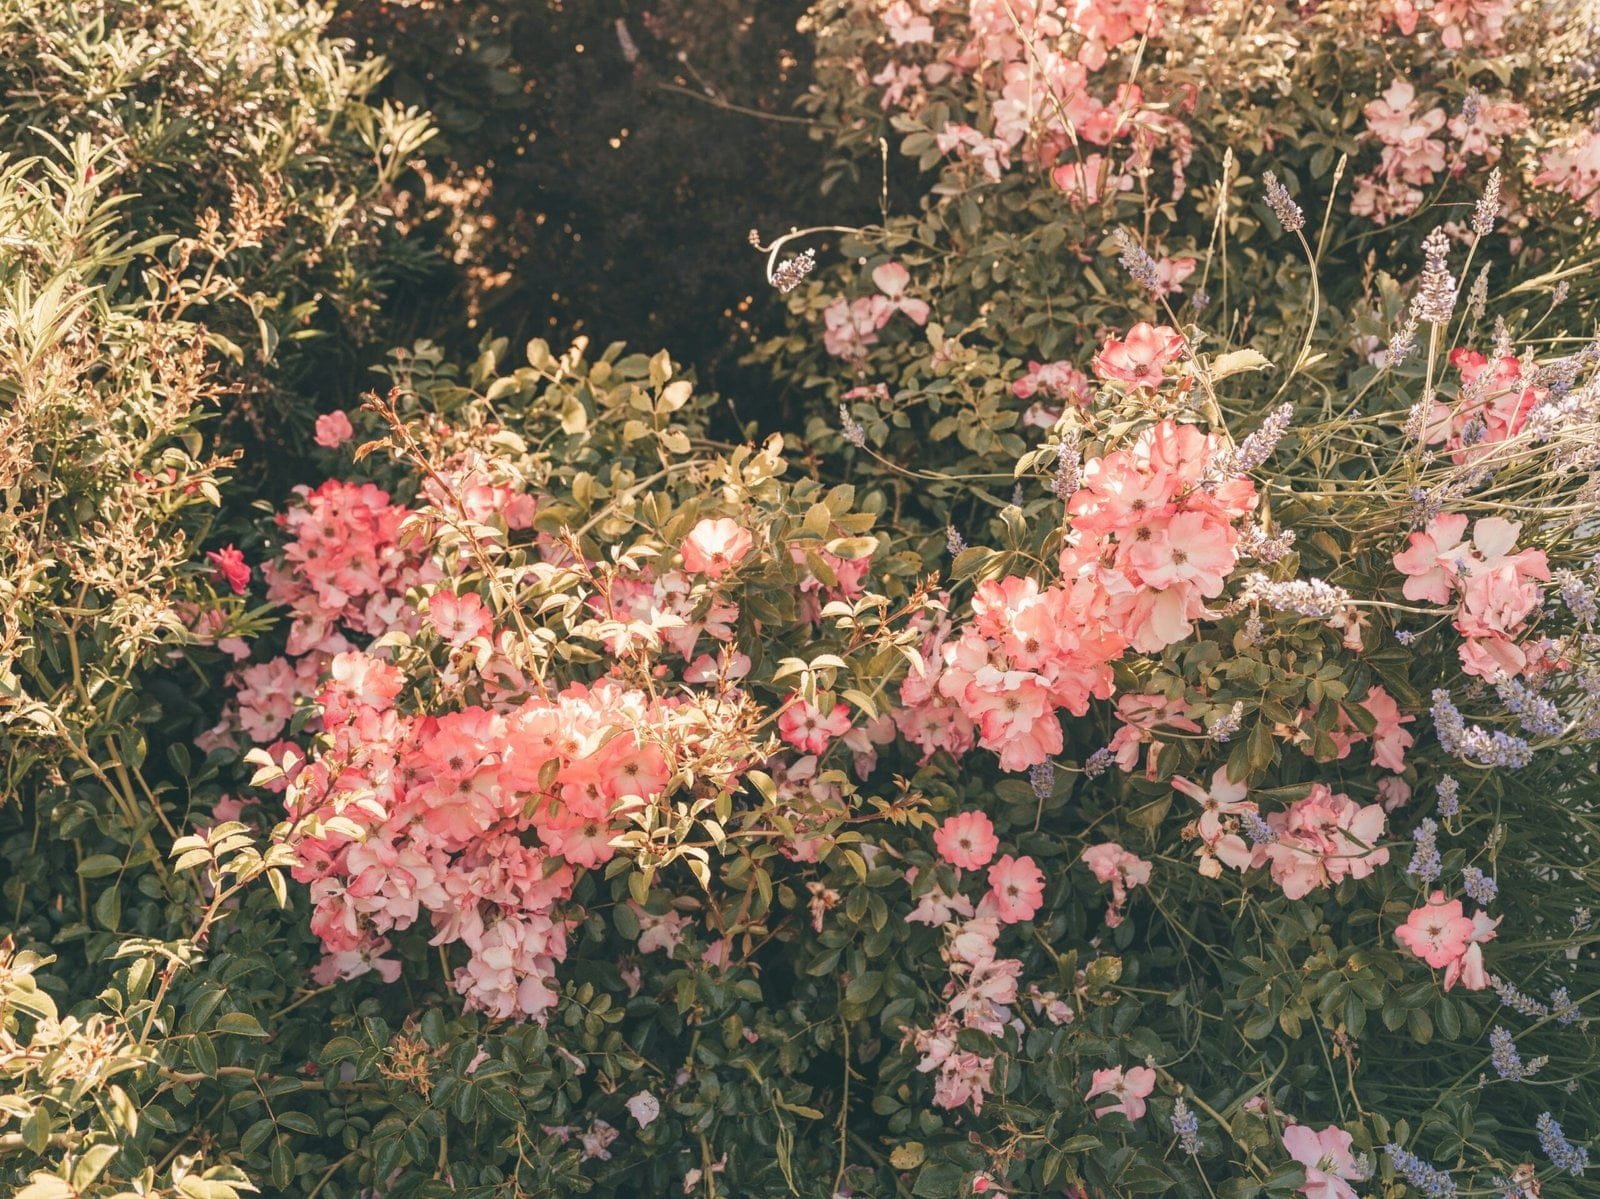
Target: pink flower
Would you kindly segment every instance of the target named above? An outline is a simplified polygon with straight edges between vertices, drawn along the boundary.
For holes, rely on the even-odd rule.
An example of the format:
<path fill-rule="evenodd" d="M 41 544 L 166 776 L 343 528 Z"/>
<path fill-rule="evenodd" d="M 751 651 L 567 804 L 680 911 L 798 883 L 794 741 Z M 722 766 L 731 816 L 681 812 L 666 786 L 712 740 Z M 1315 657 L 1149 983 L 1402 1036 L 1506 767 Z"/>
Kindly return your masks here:
<path fill-rule="evenodd" d="M 1026 401 L 1037 395 L 1082 406 L 1088 405 L 1092 398 L 1091 385 L 1086 377 L 1071 362 L 1061 361 L 1046 363 L 1030 361 L 1026 373 L 1013 381 L 1011 388 L 1013 395 Z"/>
<path fill-rule="evenodd" d="M 1201 803 L 1202 813 L 1195 825 L 1201 843 L 1196 852 L 1200 858 L 1199 871 L 1204 877 L 1220 877 L 1224 865 L 1239 870 L 1249 868 L 1253 854 L 1252 849 L 1238 831 L 1239 817 L 1257 812 L 1257 805 L 1246 799 L 1247 789 L 1244 783 L 1233 783 L 1228 780 L 1226 767 L 1219 767 L 1214 773 L 1209 791 L 1182 777 L 1174 776 L 1171 781 L 1173 788 Z"/>
<path fill-rule="evenodd" d="M 877 331 L 883 322 L 878 318 L 886 312 L 886 302 L 881 295 L 848 300 L 842 297 L 835 299 L 823 310 L 824 330 L 824 348 L 832 355 L 849 360 L 864 357 L 869 347 L 878 343 Z"/>
<path fill-rule="evenodd" d="M 1059 720 L 1055 715 L 1055 703 L 1039 675 L 1026 671 L 997 671 L 990 668 L 978 672 L 961 697 L 963 710 L 978 724 L 985 744 L 999 751 L 1001 769 L 1008 771 L 1024 770 L 1059 752 L 1063 745 Z"/>
<path fill-rule="evenodd" d="M 885 26 L 893 42 L 900 45 L 932 42 L 934 37 L 933 25 L 927 16 L 913 8 L 909 0 L 895 0 L 881 16 Z"/>
<path fill-rule="evenodd" d="M 1266 819 L 1275 840 L 1255 847 L 1253 866 L 1270 865 L 1272 877 L 1289 899 L 1297 899 L 1320 887 L 1333 885 L 1347 877 L 1363 879 L 1389 860 L 1388 849 L 1376 846 L 1386 829 L 1386 815 L 1381 804 L 1360 805 L 1342 793 L 1334 793 L 1323 783 L 1314 783 L 1309 794 L 1283 812 L 1273 813 Z"/>
<path fill-rule="evenodd" d="M 346 443 L 354 434 L 353 426 L 348 415 L 342 410 L 320 415 L 316 420 L 314 439 L 317 445 L 330 449 L 335 449 Z"/>
<path fill-rule="evenodd" d="M 490 632 L 493 624 L 492 617 L 479 595 L 473 592 L 458 596 L 451 592 L 440 590 L 429 597 L 427 614 L 429 623 L 443 640 L 458 648 Z"/>
<path fill-rule="evenodd" d="M 334 656 L 328 668 L 329 681 L 324 693 L 325 721 L 339 722 L 348 704 L 380 712 L 388 709 L 403 687 L 405 677 L 397 667 L 360 651 L 348 651 Z"/>
<path fill-rule="evenodd" d="M 1107 926 L 1115 928 L 1123 922 L 1123 912 L 1130 888 L 1148 883 L 1152 873 L 1152 864 L 1127 850 L 1115 842 L 1108 842 L 1086 848 L 1080 859 L 1089 867 L 1097 880 L 1112 887 L 1112 900 L 1106 915 Z"/>
<path fill-rule="evenodd" d="M 1403 925 L 1396 929 L 1395 938 L 1416 956 L 1435 968 L 1447 966 L 1464 955 L 1475 931 L 1473 921 L 1465 916 L 1460 899 L 1447 901 L 1443 892 L 1435 891 L 1426 904 L 1413 910 Z"/>
<path fill-rule="evenodd" d="M 243 594 L 248 588 L 252 573 L 250 566 L 246 564 L 242 552 L 233 545 L 229 545 L 218 551 L 207 552 L 206 558 L 211 562 L 219 576 L 223 578 L 234 594 Z"/>
<path fill-rule="evenodd" d="M 1306 1181 L 1299 1191 L 1312 1199 L 1356 1199 L 1356 1193 L 1348 1182 L 1364 1180 L 1368 1175 L 1352 1155 L 1352 1136 L 1334 1125 L 1315 1133 L 1306 1125 L 1290 1125 L 1283 1133 L 1283 1144 L 1290 1157 L 1305 1167 Z"/>
<path fill-rule="evenodd" d="M 1171 781 L 1173 788 L 1201 803 L 1202 814 L 1198 822 L 1199 835 L 1209 840 L 1223 831 L 1225 819 L 1230 816 L 1256 810 L 1256 804 L 1246 801 L 1247 787 L 1243 782 L 1230 782 L 1225 765 L 1214 772 L 1210 788 L 1206 789 L 1182 777 L 1174 776 Z M 1110 878 L 1100 878 L 1101 870 L 1095 869 L 1096 877 L 1107 883 Z"/>
<path fill-rule="evenodd" d="M 975 1113 L 981 1113 L 984 1097 L 991 1088 L 994 1058 L 980 1056 L 971 1052 L 964 1051 L 951 1054 L 943 1063 L 934 1090 L 934 1103 L 943 1108 L 952 1109 L 970 1102 Z"/>
<path fill-rule="evenodd" d="M 971 901 L 959 893 L 948 895 L 934 883 L 919 899 L 917 904 L 906 917 L 907 922 L 939 926 L 951 923 L 956 915 L 968 920 L 975 915 Z M 907 882 L 914 881 L 914 868 L 907 871 Z"/>
<path fill-rule="evenodd" d="M 1031 920 L 1043 903 L 1045 877 L 1030 856 L 1015 858 L 1005 854 L 988 868 L 990 891 L 986 897 L 992 899 L 994 911 L 1001 921 L 1008 924 Z"/>
<path fill-rule="evenodd" d="M 1451 585 L 1458 574 L 1462 562 L 1471 559 L 1470 549 L 1460 543 L 1469 521 L 1465 515 L 1442 514 L 1428 521 L 1425 531 L 1410 534 L 1408 549 L 1394 556 L 1395 568 L 1408 576 L 1402 590 L 1406 598 L 1444 604 L 1449 602 Z"/>
<path fill-rule="evenodd" d="M 605 1121 L 597 1119 L 592 1124 L 590 1128 L 581 1138 L 584 1159 L 610 1160 L 609 1146 L 620 1136 L 619 1131 Z"/>
<path fill-rule="evenodd" d="M 1203 597 L 1212 598 L 1221 595 L 1225 578 L 1235 565 L 1237 536 L 1232 527 L 1207 513 L 1192 511 L 1180 513 L 1166 521 L 1155 521 L 1141 529 L 1149 535 L 1134 542 L 1126 555 L 1127 564 L 1136 569 L 1143 585 L 1162 590 L 1192 583 Z"/>
<path fill-rule="evenodd" d="M 1197 260 L 1190 257 L 1176 258 L 1164 257 L 1156 261 L 1156 278 L 1160 285 L 1160 293 L 1164 295 L 1172 295 L 1180 292 L 1184 281 L 1197 269 Z"/>
<path fill-rule="evenodd" d="M 650 1091 L 640 1091 L 627 1100 L 625 1105 L 641 1129 L 647 1128 L 661 1113 L 661 1103 Z"/>
<path fill-rule="evenodd" d="M 702 573 L 713 579 L 720 577 L 739 563 L 752 550 L 754 543 L 752 534 L 729 518 L 703 519 L 696 524 L 680 547 L 685 570 L 694 573 Z"/>
<path fill-rule="evenodd" d="M 1402 715 L 1394 698 L 1380 685 L 1373 685 L 1360 705 L 1378 722 L 1373 732 L 1373 761 L 1375 765 L 1398 773 L 1405 769 L 1405 753 L 1415 740 L 1402 726 L 1415 720 L 1411 714 Z"/>
<path fill-rule="evenodd" d="M 689 919 L 671 908 L 660 914 L 654 914 L 636 904 L 632 904 L 641 930 L 637 945 L 640 953 L 660 951 L 670 956 L 680 943 L 690 923 Z"/>
<path fill-rule="evenodd" d="M 1081 162 L 1076 160 L 1056 166 L 1051 173 L 1051 181 L 1077 207 L 1088 208 L 1099 204 L 1107 193 L 1131 191 L 1135 184 L 1133 176 L 1125 171 L 1116 171 L 1111 160 L 1096 150 L 1082 157 Z"/>
<path fill-rule="evenodd" d="M 1131 329 L 1124 340 L 1110 338 L 1093 360 L 1093 367 L 1102 380 L 1123 382 L 1138 388 L 1157 388 L 1162 384 L 1164 368 L 1185 353 L 1186 344 L 1181 334 L 1169 327 L 1140 322 Z"/>
<path fill-rule="evenodd" d="M 959 869 L 980 869 L 991 861 L 999 845 L 990 817 L 981 812 L 972 811 L 959 814 L 946 819 L 934 835 L 935 847 L 943 860 Z"/>
<path fill-rule="evenodd" d="M 910 281 L 910 274 L 904 266 L 896 262 L 888 262 L 876 267 L 872 273 L 873 282 L 887 298 L 890 311 L 900 311 L 919 326 L 927 322 L 930 312 L 928 304 L 921 300 L 905 296 L 904 292 Z"/>
<path fill-rule="evenodd" d="M 1094 1113 L 1098 1119 L 1114 1112 L 1120 1112 L 1130 1121 L 1137 1121 L 1146 1113 L 1145 1099 L 1153 1092 L 1156 1080 L 1155 1069 L 1140 1066 L 1125 1070 L 1121 1066 L 1094 1071 L 1089 1090 L 1085 1094 L 1085 1100 L 1104 1095 L 1113 1097 L 1117 1102 L 1095 1108 Z"/>
<path fill-rule="evenodd" d="M 1586 126 L 1569 144 L 1553 147 L 1545 151 L 1540 161 L 1540 170 L 1533 180 L 1535 185 L 1552 187 L 1582 204 L 1591 217 L 1600 218 L 1600 133 Z"/>
<path fill-rule="evenodd" d="M 825 716 L 811 703 L 801 700 L 786 707 L 778 718 L 779 733 L 786 742 L 805 753 L 818 754 L 823 753 L 834 738 L 841 736 L 850 729 L 849 707 L 841 703 L 834 706 L 830 713 Z"/>
<path fill-rule="evenodd" d="M 1495 938 L 1500 918 L 1490 918 L 1484 911 L 1477 911 L 1471 918 L 1473 928 L 1467 948 L 1461 956 L 1446 965 L 1443 986 L 1447 992 L 1459 981 L 1467 990 L 1483 990 L 1492 985 L 1492 980 L 1485 967 L 1481 945 Z"/>

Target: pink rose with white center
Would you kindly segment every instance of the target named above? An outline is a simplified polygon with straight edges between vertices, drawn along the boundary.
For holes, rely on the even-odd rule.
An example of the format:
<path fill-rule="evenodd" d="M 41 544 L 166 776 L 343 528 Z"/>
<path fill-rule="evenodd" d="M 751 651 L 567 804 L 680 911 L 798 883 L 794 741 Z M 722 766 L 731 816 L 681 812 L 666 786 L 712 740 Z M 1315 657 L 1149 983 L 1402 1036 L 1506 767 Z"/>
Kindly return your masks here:
<path fill-rule="evenodd" d="M 1181 358 L 1186 349 L 1186 342 L 1178 331 L 1166 326 L 1155 326 L 1141 321 L 1130 329 L 1125 339 L 1109 338 L 1093 361 L 1094 370 L 1102 379 L 1125 383 L 1134 388 L 1156 389 L 1163 383 L 1165 367 Z"/>
<path fill-rule="evenodd" d="M 841 736 L 849 730 L 851 723 L 848 706 L 838 703 L 825 715 L 809 701 L 799 700 L 786 707 L 778 718 L 779 733 L 786 742 L 805 753 L 822 754 L 834 739 Z"/>
<path fill-rule="evenodd" d="M 943 860 L 959 869 L 968 870 L 981 869 L 991 861 L 999 845 L 991 820 L 982 812 L 972 811 L 946 818 L 934 835 L 935 847 Z"/>
<path fill-rule="evenodd" d="M 1030 855 L 1017 858 L 1007 854 L 989 866 L 987 878 L 991 888 L 984 898 L 1001 922 L 1008 924 L 1031 920 L 1043 903 L 1045 878 Z"/>
<path fill-rule="evenodd" d="M 685 570 L 717 579 L 735 567 L 754 548 L 754 539 L 751 533 L 729 517 L 700 520 L 682 543 L 680 549 Z"/>

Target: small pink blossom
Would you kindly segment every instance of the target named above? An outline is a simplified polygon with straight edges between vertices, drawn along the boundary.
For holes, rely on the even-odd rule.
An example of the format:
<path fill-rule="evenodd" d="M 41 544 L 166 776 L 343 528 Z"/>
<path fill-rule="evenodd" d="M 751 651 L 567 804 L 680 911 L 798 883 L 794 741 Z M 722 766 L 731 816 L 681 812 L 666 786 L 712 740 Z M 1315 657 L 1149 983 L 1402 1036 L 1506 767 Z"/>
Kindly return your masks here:
<path fill-rule="evenodd" d="M 1352 1154 L 1352 1135 L 1336 1126 L 1330 1126 L 1319 1132 L 1312 1131 L 1308 1126 L 1295 1124 L 1285 1129 L 1282 1139 L 1284 1147 L 1292 1159 L 1305 1166 L 1306 1182 L 1298 1189 L 1310 1199 L 1356 1199 L 1356 1193 L 1348 1182 L 1364 1180 L 1368 1175 Z"/>
<path fill-rule="evenodd" d="M 729 518 L 701 519 L 693 528 L 680 547 L 685 570 L 694 573 L 702 573 L 713 579 L 719 578 L 738 564 L 753 549 L 754 541 L 751 533 Z"/>
<path fill-rule="evenodd" d="M 780 734 L 786 742 L 805 753 L 822 754 L 834 739 L 847 733 L 851 724 L 849 709 L 844 703 L 836 704 L 826 716 L 815 706 L 807 701 L 801 700 L 788 705 L 778 717 L 778 726 Z"/>
<path fill-rule="evenodd" d="M 1013 381 L 1011 388 L 1013 395 L 1022 400 L 1029 400 L 1038 395 L 1061 402 L 1084 406 L 1092 400 L 1092 389 L 1087 377 L 1070 362 L 1060 361 L 1045 363 L 1030 361 L 1026 373 Z"/>
<path fill-rule="evenodd" d="M 1152 864 L 1127 850 L 1115 842 L 1106 842 L 1085 849 L 1081 858 L 1100 883 L 1111 885 L 1113 894 L 1106 915 L 1106 925 L 1114 928 L 1122 924 L 1129 891 L 1134 887 L 1148 883 L 1152 874 Z"/>
<path fill-rule="evenodd" d="M 245 562 L 242 552 L 232 544 L 218 551 L 207 552 L 206 557 L 234 594 L 243 594 L 248 588 L 252 574 L 251 567 Z"/>
<path fill-rule="evenodd" d="M 982 812 L 970 811 L 947 818 L 934 835 L 935 847 L 943 860 L 959 869 L 977 870 L 989 864 L 1000 845 L 990 818 Z"/>
<path fill-rule="evenodd" d="M 336 449 L 346 443 L 354 434 L 354 429 L 350 418 L 343 410 L 320 415 L 316 420 L 314 438 L 317 445 L 329 449 Z"/>
<path fill-rule="evenodd" d="M 1094 1115 L 1099 1119 L 1114 1112 L 1120 1112 L 1130 1121 L 1137 1121 L 1147 1113 L 1145 1099 L 1153 1092 L 1157 1076 L 1154 1069 L 1141 1066 L 1125 1070 L 1121 1066 L 1094 1071 L 1090 1087 L 1084 1096 L 1086 1100 L 1104 1095 L 1114 1098 L 1116 1102 L 1095 1108 Z"/>
<path fill-rule="evenodd" d="M 1321 887 L 1335 885 L 1344 878 L 1364 878 L 1389 860 L 1389 850 L 1378 845 L 1386 829 L 1386 815 L 1381 804 L 1361 805 L 1321 783 L 1313 783 L 1310 792 L 1284 812 L 1274 812 L 1266 818 L 1275 839 L 1254 848 L 1253 866 L 1270 865 L 1272 877 L 1289 899 L 1298 899 Z"/>
<path fill-rule="evenodd" d="M 1462 902 L 1458 899 L 1447 901 L 1443 892 L 1435 891 L 1426 904 L 1413 910 L 1404 924 L 1395 930 L 1396 939 L 1416 956 L 1435 968 L 1444 967 L 1464 956 L 1474 932 L 1473 921 L 1464 915 Z"/>
<path fill-rule="evenodd" d="M 989 892 L 987 898 L 992 898 L 995 912 L 1001 921 L 1008 924 L 1031 920 L 1043 903 L 1045 878 L 1030 855 L 1016 858 L 1008 854 L 995 861 L 988 869 Z"/>
<path fill-rule="evenodd" d="M 884 12 L 882 18 L 886 30 L 895 44 L 904 45 L 932 42 L 934 37 L 933 27 L 928 17 L 914 8 L 908 0 L 895 0 Z"/>
<path fill-rule="evenodd" d="M 926 324 L 930 314 L 929 305 L 924 301 L 906 296 L 904 292 L 910 281 L 909 271 L 898 262 L 888 262 L 876 267 L 872 273 L 873 282 L 887 298 L 890 310 L 901 312 L 918 325 Z"/>
<path fill-rule="evenodd" d="M 428 622 L 443 640 L 456 647 L 460 647 L 489 633 L 493 625 L 492 615 L 479 595 L 473 591 L 459 596 L 449 591 L 439 590 L 429 598 L 427 612 Z"/>
<path fill-rule="evenodd" d="M 1132 387 L 1153 389 L 1162 385 L 1165 367 L 1180 358 L 1187 348 L 1182 334 L 1167 326 L 1154 326 L 1141 321 L 1130 329 L 1125 339 L 1110 338 L 1093 360 L 1094 369 L 1102 379 L 1127 383 Z"/>
<path fill-rule="evenodd" d="M 1481 945 L 1495 938 L 1497 927 L 1501 918 L 1492 918 L 1481 910 L 1474 913 L 1471 919 L 1473 928 L 1466 950 L 1460 957 L 1446 965 L 1443 986 L 1447 992 L 1459 981 L 1467 990 L 1483 990 L 1494 984 L 1485 966 Z"/>
<path fill-rule="evenodd" d="M 640 1091 L 628 1099 L 625 1105 L 641 1129 L 646 1128 L 659 1117 L 661 1110 L 660 1101 L 650 1091 Z"/>
<path fill-rule="evenodd" d="M 1399 773 L 1405 770 L 1405 753 L 1414 743 L 1414 738 L 1402 727 L 1416 719 L 1411 713 L 1402 715 L 1396 700 L 1380 685 L 1373 685 L 1360 705 L 1378 722 L 1373 732 L 1373 761 L 1377 766 Z"/>
<path fill-rule="evenodd" d="M 1241 817 L 1258 812 L 1257 804 L 1246 799 L 1246 784 L 1228 781 L 1226 767 L 1220 767 L 1214 772 L 1210 788 L 1206 789 L 1182 777 L 1174 776 L 1171 781 L 1173 788 L 1197 801 L 1203 810 L 1195 825 L 1200 844 L 1196 852 L 1200 858 L 1199 871 L 1205 877 L 1220 877 L 1223 865 L 1240 871 L 1248 868 L 1252 859 L 1252 849 L 1238 831 Z"/>

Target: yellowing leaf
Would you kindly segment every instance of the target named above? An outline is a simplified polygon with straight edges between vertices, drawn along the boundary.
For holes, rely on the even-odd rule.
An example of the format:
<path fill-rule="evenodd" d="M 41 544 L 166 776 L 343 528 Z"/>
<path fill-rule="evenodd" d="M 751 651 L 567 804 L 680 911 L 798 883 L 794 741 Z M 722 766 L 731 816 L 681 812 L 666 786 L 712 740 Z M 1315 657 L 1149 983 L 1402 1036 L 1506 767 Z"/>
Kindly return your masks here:
<path fill-rule="evenodd" d="M 1270 368 L 1274 364 L 1256 349 L 1242 349 L 1222 354 L 1211 360 L 1209 367 L 1210 375 L 1213 380 L 1220 380 L 1239 373 Z"/>

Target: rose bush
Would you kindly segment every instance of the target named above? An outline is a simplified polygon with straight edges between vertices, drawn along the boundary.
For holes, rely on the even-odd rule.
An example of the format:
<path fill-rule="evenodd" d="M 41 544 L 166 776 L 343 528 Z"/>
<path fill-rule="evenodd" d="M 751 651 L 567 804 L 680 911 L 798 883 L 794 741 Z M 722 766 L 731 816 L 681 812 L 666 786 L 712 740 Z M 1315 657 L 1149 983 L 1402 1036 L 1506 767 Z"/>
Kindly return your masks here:
<path fill-rule="evenodd" d="M 487 339 L 465 365 L 425 341 L 391 355 L 378 391 L 316 422 L 321 471 L 236 547 L 218 545 L 185 575 L 222 617 L 182 664 L 219 675 L 217 708 L 171 756 L 177 781 L 131 804 L 150 845 L 103 817 L 53 833 L 38 802 L 4 819 L 18 935 L 2 966 L 0 1168 L 31 1199 L 78 1193 L 378 1195 L 843 1195 L 1582 1196 L 1600 1112 L 1595 914 L 1600 694 L 1600 357 L 1581 304 L 1593 266 L 1578 106 L 1590 80 L 1581 29 L 1503 4 L 1290 8 L 894 0 L 819 9 L 819 116 L 837 132 L 838 170 L 882 171 L 884 121 L 926 172 L 912 217 L 891 187 L 880 226 L 754 237 L 793 318 L 760 356 L 810 407 L 804 430 L 720 430 L 715 404 L 669 356 Z"/>

